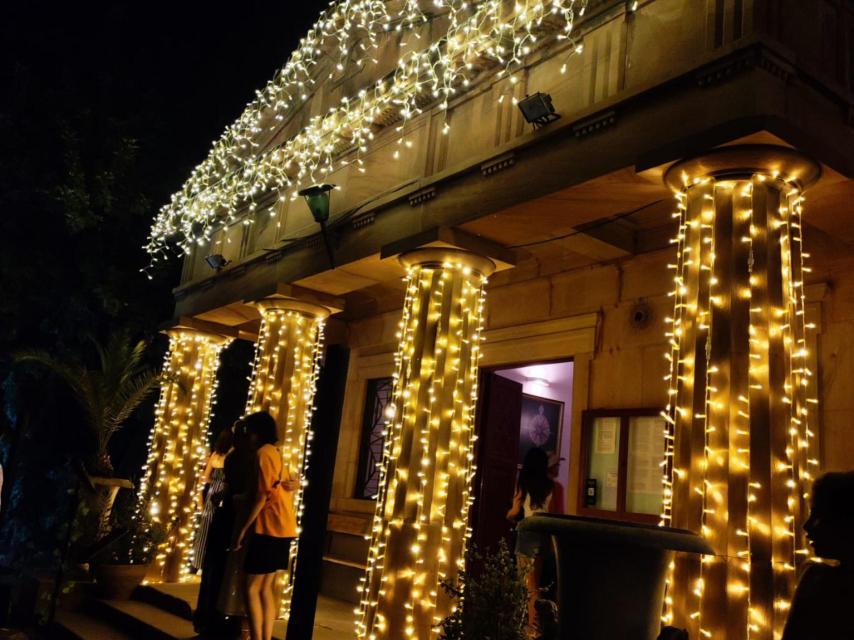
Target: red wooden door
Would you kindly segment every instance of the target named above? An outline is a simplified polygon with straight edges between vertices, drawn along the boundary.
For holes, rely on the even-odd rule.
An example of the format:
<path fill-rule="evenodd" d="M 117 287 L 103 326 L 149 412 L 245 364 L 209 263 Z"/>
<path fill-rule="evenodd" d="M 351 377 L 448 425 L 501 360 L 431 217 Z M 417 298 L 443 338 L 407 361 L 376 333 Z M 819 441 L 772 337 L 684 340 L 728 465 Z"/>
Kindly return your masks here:
<path fill-rule="evenodd" d="M 475 502 L 472 509 L 473 540 L 479 550 L 494 549 L 502 538 L 509 539 L 513 525 L 504 517 L 512 504 L 517 472 L 517 456 L 521 418 L 522 384 L 485 371 L 481 377 L 481 395 L 477 428 L 477 474 L 475 480 Z"/>

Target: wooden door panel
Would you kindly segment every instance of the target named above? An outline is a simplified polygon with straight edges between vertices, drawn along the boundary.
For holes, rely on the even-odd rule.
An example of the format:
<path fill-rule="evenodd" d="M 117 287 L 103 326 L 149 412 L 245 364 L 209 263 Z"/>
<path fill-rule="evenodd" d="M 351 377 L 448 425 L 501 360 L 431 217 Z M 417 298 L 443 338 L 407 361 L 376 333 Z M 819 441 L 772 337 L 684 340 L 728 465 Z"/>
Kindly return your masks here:
<path fill-rule="evenodd" d="M 485 371 L 481 378 L 482 389 L 480 409 L 478 415 L 477 475 L 475 479 L 475 501 L 472 512 L 473 540 L 480 550 L 493 549 L 501 538 L 509 538 L 513 525 L 504 517 L 511 505 L 516 481 L 518 448 L 522 400 L 522 384 Z"/>

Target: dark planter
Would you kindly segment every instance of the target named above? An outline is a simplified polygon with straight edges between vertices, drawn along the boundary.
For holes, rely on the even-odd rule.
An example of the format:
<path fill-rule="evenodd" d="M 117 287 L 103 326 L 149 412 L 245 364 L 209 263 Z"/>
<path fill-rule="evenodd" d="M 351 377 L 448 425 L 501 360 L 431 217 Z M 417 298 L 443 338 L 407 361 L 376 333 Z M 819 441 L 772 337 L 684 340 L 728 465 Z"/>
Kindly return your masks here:
<path fill-rule="evenodd" d="M 539 515 L 525 520 L 519 527 L 551 535 L 556 561 L 558 602 L 561 640 L 613 640 L 617 639 L 656 640 L 660 630 L 667 568 L 675 551 L 709 554 L 713 551 L 702 538 L 690 531 L 630 523 L 573 516 Z"/>
<path fill-rule="evenodd" d="M 149 569 L 150 564 L 99 564 L 92 567 L 99 594 L 103 599 L 126 600 L 130 598 L 134 590 L 143 582 Z"/>

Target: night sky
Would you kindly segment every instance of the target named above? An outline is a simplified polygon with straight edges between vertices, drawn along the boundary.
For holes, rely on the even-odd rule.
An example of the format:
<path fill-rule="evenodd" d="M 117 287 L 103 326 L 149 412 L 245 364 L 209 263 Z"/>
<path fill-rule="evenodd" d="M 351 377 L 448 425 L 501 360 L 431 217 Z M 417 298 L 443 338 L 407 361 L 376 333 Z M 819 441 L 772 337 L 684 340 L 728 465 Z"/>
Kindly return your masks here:
<path fill-rule="evenodd" d="M 137 124 L 136 132 L 155 180 L 165 191 L 156 195 L 164 197 L 178 188 L 194 165 L 203 159 L 212 141 L 239 115 L 245 105 L 285 61 L 326 3 L 307 1 L 217 3 L 180 0 L 172 2 L 31 2 L 6 2 L 1 21 L 3 58 L 27 72 L 30 83 L 52 86 L 66 100 L 91 107 L 104 117 L 129 118 Z"/>
<path fill-rule="evenodd" d="M 42 348 L 66 361 L 93 358 L 92 338 L 103 342 L 117 330 L 152 341 L 149 357 L 153 366 L 159 366 L 167 341 L 157 332 L 173 313 L 172 288 L 178 284 L 180 259 L 155 273 L 152 281 L 139 271 L 150 263 L 143 246 L 154 214 L 205 157 L 212 143 L 284 62 L 327 3 L 306 1 L 220 3 L 183 1 L 46 2 L 5 2 L 0 10 L 0 326 L 0 378 L 4 411 L 0 412 L 0 461 L 7 467 L 6 495 L 14 472 L 24 484 L 27 471 L 60 469 L 79 446 L 70 399 L 34 378 L 30 395 L 42 409 L 24 440 L 10 397 L 14 396 L 13 355 L 24 348 Z M 252 345 L 243 342 L 225 352 L 215 430 L 242 412 Z M 152 399 L 116 437 L 112 450 L 117 473 L 138 474 L 152 420 Z M 46 506 L 54 496 L 40 498 Z"/>
<path fill-rule="evenodd" d="M 76 325 L 83 324 L 105 332 L 128 320 L 137 332 L 171 317 L 171 289 L 177 282 L 179 260 L 149 284 L 138 272 L 149 263 L 141 248 L 156 210 L 177 190 L 214 141 L 283 63 L 327 3 L 306 1 L 218 3 L 205 2 L 45 2 L 6 2 L 0 14 L 0 45 L 3 49 L 0 100 L 0 199 L 2 218 L 0 225 L 0 274 L 10 302 L 0 303 L 0 353 L 24 345 L 46 346 L 73 341 Z M 99 146 L 103 140 L 134 139 L 138 155 L 123 182 L 144 197 L 145 205 L 129 216 L 107 215 L 82 232 L 69 226 L 54 194 L 68 174 L 62 135 L 70 127 L 81 141 L 85 165 L 100 166 L 113 149 Z M 68 301 L 68 319 L 48 318 L 58 295 Z M 128 298 L 128 309 L 122 312 L 109 297 Z M 106 322 L 102 323 L 97 306 L 103 301 Z M 86 294 L 103 288 L 101 300 Z M 69 259 L 53 264 L 62 253 Z M 86 265 L 96 255 L 95 265 Z"/>
<path fill-rule="evenodd" d="M 62 353 L 86 351 L 89 335 L 101 340 L 116 330 L 128 330 L 133 337 L 149 337 L 161 351 L 165 343 L 156 330 L 173 316 L 172 288 L 178 284 L 180 259 L 176 258 L 150 281 L 139 271 L 150 263 L 142 247 L 155 213 L 206 155 L 213 141 L 278 70 L 327 3 L 296 1 L 223 3 L 199 2 L 42 2 L 5 2 L 0 17 L 0 81 L 0 285 L 0 379 L 9 366 L 11 353 L 32 346 Z M 87 198 L 97 199 L 100 187 L 96 176 L 109 166 L 118 140 L 132 139 L 136 157 L 115 180 L 113 208 L 91 206 Z M 73 222 L 57 194 L 75 175 L 69 164 L 68 135 L 77 141 L 73 148 L 81 158 L 86 195 L 72 194 L 81 211 Z M 152 361 L 160 363 L 157 348 Z"/>

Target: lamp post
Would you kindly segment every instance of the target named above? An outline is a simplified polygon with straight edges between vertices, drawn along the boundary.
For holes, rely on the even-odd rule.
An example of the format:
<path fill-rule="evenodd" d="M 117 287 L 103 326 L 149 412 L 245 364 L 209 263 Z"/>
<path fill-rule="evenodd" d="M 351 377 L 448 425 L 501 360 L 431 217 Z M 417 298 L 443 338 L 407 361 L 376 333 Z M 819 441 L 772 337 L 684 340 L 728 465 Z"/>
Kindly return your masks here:
<path fill-rule="evenodd" d="M 330 202 L 330 191 L 337 186 L 333 184 L 323 183 L 310 186 L 298 192 L 298 195 L 303 196 L 310 211 L 315 221 L 319 223 L 331 266 L 334 270 L 335 266 L 333 252 L 327 231 L 326 224 L 329 218 Z"/>

